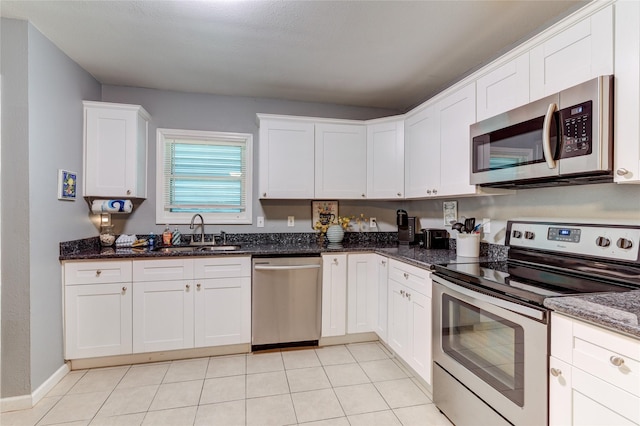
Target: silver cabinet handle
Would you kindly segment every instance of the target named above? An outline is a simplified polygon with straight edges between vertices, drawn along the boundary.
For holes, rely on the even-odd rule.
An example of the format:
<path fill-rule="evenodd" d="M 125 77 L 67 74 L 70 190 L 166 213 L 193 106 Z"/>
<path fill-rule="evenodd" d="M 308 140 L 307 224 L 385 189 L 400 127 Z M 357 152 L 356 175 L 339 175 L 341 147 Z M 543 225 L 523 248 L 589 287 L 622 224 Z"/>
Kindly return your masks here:
<path fill-rule="evenodd" d="M 189 290 L 190 288 L 190 284 L 186 284 L 186 289 Z"/>
<path fill-rule="evenodd" d="M 433 189 L 433 194 L 436 195 L 437 193 L 437 189 Z"/>
<path fill-rule="evenodd" d="M 123 285 L 122 290 L 123 293 L 127 291 L 127 287 L 125 285 L 124 287 Z"/>
<path fill-rule="evenodd" d="M 100 277 L 99 276 L 101 275 L 102 271 L 99 269 L 97 270 L 96 271 L 96 276 Z"/>
<path fill-rule="evenodd" d="M 562 373 L 560 369 L 555 368 L 551 368 L 550 370 L 550 374 L 554 377 L 557 377 L 561 375 Z"/>
<path fill-rule="evenodd" d="M 338 265 L 338 260 L 339 259 L 335 258 L 334 257 L 333 262 L 335 265 Z"/>
<path fill-rule="evenodd" d="M 398 197 L 401 197 L 402 195 L 399 191 L 397 194 Z"/>
<path fill-rule="evenodd" d="M 405 291 L 404 290 L 400 290 L 400 294 L 404 297 L 405 297 Z"/>
<path fill-rule="evenodd" d="M 267 192 L 263 193 L 263 197 L 267 197 L 267 193 L 265 193 Z"/>
<path fill-rule="evenodd" d="M 128 196 L 129 195 L 131 194 L 131 190 L 127 190 L 126 192 Z"/>
<path fill-rule="evenodd" d="M 386 265 L 386 261 L 384 260 L 382 260 L 381 263 L 381 265 L 384 265 L 382 266 Z"/>
<path fill-rule="evenodd" d="M 411 293 L 408 293 L 407 291 L 406 296 L 408 299 L 409 300 L 411 300 Z"/>
<path fill-rule="evenodd" d="M 409 279 L 409 274 L 407 273 L 403 273 L 403 275 L 405 279 Z"/>
<path fill-rule="evenodd" d="M 366 196 L 364 193 L 360 195 L 363 197 L 364 199 Z"/>
<path fill-rule="evenodd" d="M 426 189 L 428 190 L 426 191 L 428 195 L 431 195 L 432 191 L 430 189 Z"/>
<path fill-rule="evenodd" d="M 619 176 L 624 176 L 628 174 L 630 172 L 626 169 L 624 168 L 620 168 L 616 170 L 616 174 Z"/>
<path fill-rule="evenodd" d="M 622 366 L 624 363 L 624 359 L 621 357 L 615 356 L 611 356 L 610 359 L 610 363 L 615 366 L 618 367 Z"/>
<path fill-rule="evenodd" d="M 201 285 L 199 282 L 197 285 L 197 290 L 200 290 L 201 289 Z"/>

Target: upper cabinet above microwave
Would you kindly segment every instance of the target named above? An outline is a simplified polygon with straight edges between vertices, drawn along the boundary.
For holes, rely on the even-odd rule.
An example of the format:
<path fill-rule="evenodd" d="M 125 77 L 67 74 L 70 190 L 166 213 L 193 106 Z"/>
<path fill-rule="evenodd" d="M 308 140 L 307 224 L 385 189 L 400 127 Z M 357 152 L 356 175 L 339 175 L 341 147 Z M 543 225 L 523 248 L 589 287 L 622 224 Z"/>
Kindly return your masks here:
<path fill-rule="evenodd" d="M 83 196 L 88 197 L 121 198 L 146 198 L 147 194 L 146 178 L 147 174 L 147 144 L 149 115 L 141 106 L 100 102 L 84 101 L 84 153 Z"/>

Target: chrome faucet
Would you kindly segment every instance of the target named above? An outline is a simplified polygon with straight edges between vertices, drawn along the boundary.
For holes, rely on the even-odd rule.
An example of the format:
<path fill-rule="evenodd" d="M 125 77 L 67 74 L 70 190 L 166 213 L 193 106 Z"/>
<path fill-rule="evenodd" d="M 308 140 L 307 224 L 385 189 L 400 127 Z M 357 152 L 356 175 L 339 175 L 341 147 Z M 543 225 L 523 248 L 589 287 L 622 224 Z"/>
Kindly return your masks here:
<path fill-rule="evenodd" d="M 200 245 L 204 245 L 205 241 L 205 229 L 203 217 L 199 214 L 196 214 L 192 217 L 189 228 L 193 230 L 194 228 L 194 224 L 196 217 L 199 217 L 201 221 L 201 236 Z M 215 245 L 215 239 L 214 237 L 212 244 Z"/>

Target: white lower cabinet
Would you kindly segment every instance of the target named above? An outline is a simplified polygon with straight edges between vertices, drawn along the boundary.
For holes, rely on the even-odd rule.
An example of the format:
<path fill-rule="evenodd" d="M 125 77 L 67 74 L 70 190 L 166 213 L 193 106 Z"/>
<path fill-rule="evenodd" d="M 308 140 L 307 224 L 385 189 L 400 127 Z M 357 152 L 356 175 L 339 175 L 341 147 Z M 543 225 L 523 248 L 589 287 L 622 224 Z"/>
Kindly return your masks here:
<path fill-rule="evenodd" d="M 351 333 L 370 332 L 374 331 L 378 315 L 378 292 L 376 255 L 372 254 L 348 254 L 348 261 L 347 294 L 347 333 Z"/>
<path fill-rule="evenodd" d="M 325 337 L 342 336 L 346 334 L 346 321 L 347 275 L 347 254 L 324 254 L 322 258 L 322 319 L 321 336 Z"/>
<path fill-rule="evenodd" d="M 431 384 L 431 287 L 431 280 L 429 271 L 389 259 L 388 292 L 388 344 L 422 379 Z"/>
<path fill-rule="evenodd" d="M 553 313 L 551 324 L 551 348 L 549 386 L 549 425 L 640 425 L 640 341 L 584 322 Z"/>
<path fill-rule="evenodd" d="M 208 258 L 182 258 L 124 261 L 68 262 L 63 266 L 65 286 L 64 302 L 65 346 L 65 359 L 75 359 L 224 345 L 250 343 L 251 333 L 251 262 L 249 256 L 221 256 Z"/>
<path fill-rule="evenodd" d="M 81 262 L 65 262 L 63 266 L 64 288 L 64 333 L 65 359 L 71 359 L 128 354 L 132 352 L 132 314 L 131 261 L 107 261 L 101 262 L 83 261 Z"/>

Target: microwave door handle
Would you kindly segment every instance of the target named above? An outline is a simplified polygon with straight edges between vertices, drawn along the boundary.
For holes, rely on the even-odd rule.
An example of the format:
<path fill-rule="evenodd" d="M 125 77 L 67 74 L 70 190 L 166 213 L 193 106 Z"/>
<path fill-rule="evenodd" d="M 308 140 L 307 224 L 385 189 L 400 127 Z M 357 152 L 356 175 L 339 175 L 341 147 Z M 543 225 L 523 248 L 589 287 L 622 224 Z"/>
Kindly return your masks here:
<path fill-rule="evenodd" d="M 551 103 L 548 108 L 544 121 L 543 126 L 543 150 L 545 159 L 547 164 L 550 169 L 556 168 L 556 161 L 552 152 L 551 151 L 551 143 L 550 138 L 551 124 L 553 115 L 557 109 L 557 105 L 555 103 Z"/>

